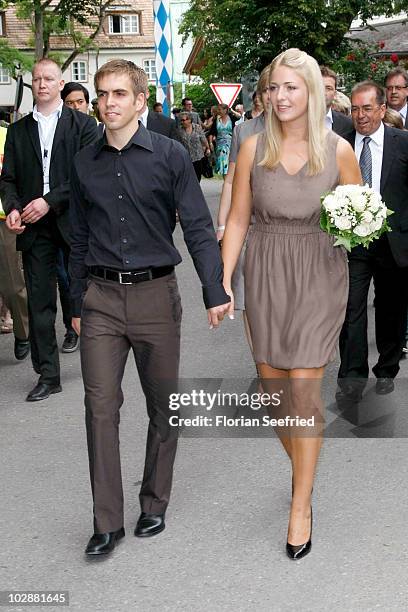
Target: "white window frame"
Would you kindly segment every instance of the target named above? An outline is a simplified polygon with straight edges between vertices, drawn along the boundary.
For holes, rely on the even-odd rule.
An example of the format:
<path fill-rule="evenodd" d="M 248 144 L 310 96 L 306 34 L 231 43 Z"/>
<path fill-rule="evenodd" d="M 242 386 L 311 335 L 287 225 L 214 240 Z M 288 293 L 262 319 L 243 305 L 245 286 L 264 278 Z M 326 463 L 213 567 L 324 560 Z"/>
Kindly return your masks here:
<path fill-rule="evenodd" d="M 9 85 L 11 82 L 11 78 L 9 70 L 7 68 L 3 68 L 3 67 L 0 63 L 0 85 Z"/>
<path fill-rule="evenodd" d="M 157 75 L 156 66 L 156 62 L 155 58 L 148 58 L 143 60 L 143 68 L 147 75 L 149 81 L 156 81 Z M 154 65 L 154 73 L 153 75 L 152 65 L 152 61 Z"/>
<path fill-rule="evenodd" d="M 108 15 L 109 35 L 140 35 L 140 13 L 128 13 L 126 14 L 112 14 Z M 120 17 L 120 32 L 113 32 L 113 17 Z M 129 18 L 129 31 L 125 31 L 125 24 Z M 131 24 L 133 21 L 134 30 L 131 29 Z"/>
<path fill-rule="evenodd" d="M 76 60 L 72 62 L 71 69 L 71 73 L 72 81 L 75 82 L 83 83 L 88 81 L 88 68 L 87 61 L 85 60 Z M 74 68 L 75 64 L 83 64 L 84 66 L 84 78 L 81 78 L 81 68 L 82 67 L 78 66 L 78 79 L 75 78 L 74 72 Z"/>

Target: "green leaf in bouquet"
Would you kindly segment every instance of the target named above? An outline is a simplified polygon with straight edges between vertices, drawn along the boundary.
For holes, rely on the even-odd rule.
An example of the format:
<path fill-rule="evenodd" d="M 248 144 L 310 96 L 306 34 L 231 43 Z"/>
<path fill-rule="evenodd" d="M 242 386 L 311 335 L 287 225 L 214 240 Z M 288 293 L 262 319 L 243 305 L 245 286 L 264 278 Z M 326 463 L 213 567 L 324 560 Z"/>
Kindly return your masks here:
<path fill-rule="evenodd" d="M 321 229 L 327 232 L 328 232 L 330 227 L 330 222 L 327 213 L 324 208 L 321 209 L 320 220 L 320 225 Z"/>
<path fill-rule="evenodd" d="M 387 217 L 395 213 L 394 212 L 394 211 L 390 209 L 387 208 L 387 212 L 386 215 Z"/>
<path fill-rule="evenodd" d="M 334 244 L 334 246 L 341 246 L 345 247 L 348 252 L 350 252 L 352 247 L 351 241 L 352 242 L 350 237 L 338 236 Z"/>

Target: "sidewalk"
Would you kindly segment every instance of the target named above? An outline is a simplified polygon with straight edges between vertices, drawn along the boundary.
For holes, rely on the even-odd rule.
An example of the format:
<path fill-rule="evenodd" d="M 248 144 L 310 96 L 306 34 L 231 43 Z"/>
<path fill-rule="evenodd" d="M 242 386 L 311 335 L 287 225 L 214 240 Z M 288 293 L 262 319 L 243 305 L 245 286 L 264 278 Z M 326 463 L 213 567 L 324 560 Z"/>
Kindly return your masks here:
<path fill-rule="evenodd" d="M 92 506 L 88 475 L 82 387 L 78 353 L 61 355 L 63 392 L 42 402 L 30 404 L 23 401 L 36 379 L 28 360 L 18 364 L 13 358 L 13 337 L 0 336 L 0 361 L 2 388 L 0 400 L 1 520 L 0 590 L 40 590 L 69 591 L 70 610 L 89 612 L 205 612 L 336 611 L 406 610 L 408 600 L 406 526 L 408 499 L 408 443 L 406 438 L 329 438 L 324 442 L 313 496 L 313 552 L 301 562 L 291 562 L 285 555 L 286 530 L 290 503 L 290 466 L 275 438 L 181 438 L 176 463 L 173 493 L 166 519 L 166 530 L 159 536 L 145 540 L 133 538 L 133 530 L 139 513 L 138 494 L 143 465 L 147 419 L 133 358 L 128 361 L 123 385 L 125 400 L 121 413 L 121 435 L 126 537 L 108 559 L 86 561 L 83 552 L 92 531 Z M 233 321 L 226 320 L 219 330 L 209 331 L 198 279 L 181 240 L 180 226 L 176 231 L 176 241 L 184 260 L 177 270 L 184 309 L 183 319 L 181 377 L 253 378 L 254 368 L 239 316 Z M 202 185 L 213 214 L 217 206 L 222 182 L 204 180 Z M 370 307 L 370 351 L 374 357 L 372 311 Z M 401 380 L 408 377 L 408 361 L 401 362 Z M 327 379 L 334 380 L 337 365 L 328 367 Z M 408 404 L 397 388 L 394 400 Z M 59 321 L 59 342 L 63 340 L 63 327 Z M 6 610 L 35 609 L 15 606 Z M 51 605 L 48 610 L 62 609 Z"/>

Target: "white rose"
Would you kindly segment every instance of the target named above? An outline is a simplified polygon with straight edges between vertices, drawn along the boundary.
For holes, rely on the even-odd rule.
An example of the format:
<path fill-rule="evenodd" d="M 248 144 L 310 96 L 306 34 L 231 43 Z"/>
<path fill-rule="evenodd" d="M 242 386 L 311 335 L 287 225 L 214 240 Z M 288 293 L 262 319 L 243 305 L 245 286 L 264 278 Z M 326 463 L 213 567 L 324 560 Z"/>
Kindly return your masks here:
<path fill-rule="evenodd" d="M 373 232 L 380 230 L 383 224 L 383 219 L 381 218 L 376 218 L 370 225 L 372 233 Z"/>
<path fill-rule="evenodd" d="M 358 212 L 363 212 L 367 207 L 367 203 L 366 198 L 364 195 L 360 194 L 359 195 L 355 194 L 357 195 L 353 195 L 351 203 L 353 209 Z"/>
<path fill-rule="evenodd" d="M 363 237 L 367 236 L 371 233 L 370 228 L 370 226 L 364 223 L 361 223 L 354 228 L 354 233 L 358 236 Z"/>
<path fill-rule="evenodd" d="M 330 194 L 325 197 L 323 201 L 323 205 L 328 211 L 332 211 L 336 210 L 338 206 L 338 202 L 334 195 Z"/>
<path fill-rule="evenodd" d="M 371 212 L 367 211 L 366 211 L 362 213 L 362 220 L 363 222 L 368 224 L 372 222 L 373 220 L 373 215 Z"/>
<path fill-rule="evenodd" d="M 382 205 L 381 205 L 377 213 L 376 218 L 382 218 L 382 219 L 386 218 L 387 214 L 387 210 L 386 206 Z"/>
<path fill-rule="evenodd" d="M 334 222 L 335 225 L 338 229 L 343 230 L 351 229 L 351 220 L 345 217 L 335 217 Z"/>
<path fill-rule="evenodd" d="M 377 195 L 378 194 L 373 194 L 370 199 L 369 207 L 368 207 L 370 211 L 374 213 L 378 211 L 381 206 L 382 205 L 381 200 Z"/>

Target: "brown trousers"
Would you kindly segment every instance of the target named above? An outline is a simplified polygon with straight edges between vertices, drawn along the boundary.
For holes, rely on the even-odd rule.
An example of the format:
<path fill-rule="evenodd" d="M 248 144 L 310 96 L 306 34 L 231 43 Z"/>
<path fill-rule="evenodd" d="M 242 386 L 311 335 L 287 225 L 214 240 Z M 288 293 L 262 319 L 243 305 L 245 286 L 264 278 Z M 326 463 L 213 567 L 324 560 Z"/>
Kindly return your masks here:
<path fill-rule="evenodd" d="M 121 383 L 129 351 L 132 347 L 140 380 L 146 399 L 149 422 L 143 480 L 139 496 L 142 511 L 150 513 L 165 513 L 169 500 L 178 433 L 177 428 L 169 426 L 169 385 L 176 382 L 178 376 L 180 345 L 181 305 L 175 274 L 131 285 L 125 285 L 92 277 L 84 298 L 81 322 L 81 363 L 85 392 L 86 421 L 90 475 L 94 506 L 94 533 L 112 532 L 124 526 L 123 499 L 119 445 L 120 408 L 123 402 Z"/>
<path fill-rule="evenodd" d="M 7 229 L 4 221 L 0 221 L 0 292 L 4 297 L 6 304 L 12 313 L 14 335 L 21 340 L 27 340 L 29 333 L 26 286 L 24 280 L 21 263 L 21 255 L 16 250 L 16 236 Z"/>

